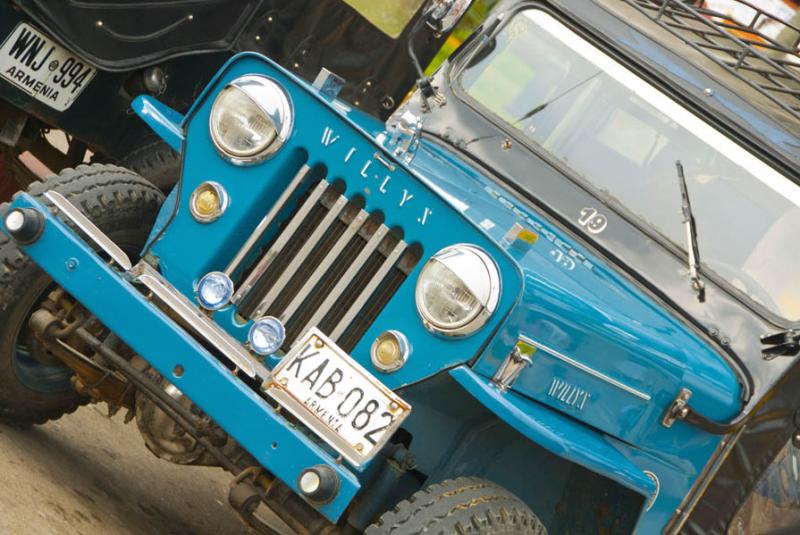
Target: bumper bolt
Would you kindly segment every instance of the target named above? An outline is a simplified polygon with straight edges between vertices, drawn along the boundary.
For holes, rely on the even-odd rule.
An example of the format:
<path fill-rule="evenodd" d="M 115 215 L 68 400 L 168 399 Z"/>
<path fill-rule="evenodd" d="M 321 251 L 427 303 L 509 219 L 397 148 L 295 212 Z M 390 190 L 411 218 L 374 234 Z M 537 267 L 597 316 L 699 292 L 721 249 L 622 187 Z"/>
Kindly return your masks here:
<path fill-rule="evenodd" d="M 332 500 L 338 492 L 339 488 L 339 478 L 335 471 L 327 465 L 316 465 L 302 471 L 297 481 L 297 486 L 303 496 L 314 503 L 326 503 Z"/>
<path fill-rule="evenodd" d="M 4 222 L 6 228 L 9 234 L 17 243 L 24 244 L 30 244 L 37 240 L 40 236 L 44 228 L 44 217 L 39 211 L 32 208 L 15 208 L 6 214 Z"/>

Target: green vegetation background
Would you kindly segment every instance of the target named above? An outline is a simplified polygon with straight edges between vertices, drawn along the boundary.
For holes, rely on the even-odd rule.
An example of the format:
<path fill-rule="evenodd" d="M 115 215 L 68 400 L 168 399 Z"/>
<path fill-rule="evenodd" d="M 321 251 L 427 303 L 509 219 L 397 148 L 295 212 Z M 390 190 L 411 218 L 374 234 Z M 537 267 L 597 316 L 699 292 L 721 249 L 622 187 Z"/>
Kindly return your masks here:
<path fill-rule="evenodd" d="M 389 35 L 394 37 L 398 36 L 414 14 L 421 7 L 424 0 L 345 0 L 353 7 L 361 13 L 367 19 Z M 472 6 L 430 65 L 427 71 L 432 72 L 468 37 L 470 33 L 482 23 L 490 10 L 500 0 L 475 0 Z"/>

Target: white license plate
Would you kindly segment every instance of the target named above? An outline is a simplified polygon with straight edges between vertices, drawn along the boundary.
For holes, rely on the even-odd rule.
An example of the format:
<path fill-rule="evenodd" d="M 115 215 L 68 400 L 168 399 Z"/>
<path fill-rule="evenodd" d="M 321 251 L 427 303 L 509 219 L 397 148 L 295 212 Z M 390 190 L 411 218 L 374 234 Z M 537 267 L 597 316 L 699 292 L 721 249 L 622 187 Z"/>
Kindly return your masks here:
<path fill-rule="evenodd" d="M 95 75 L 95 69 L 36 29 L 25 23 L 20 23 L 5 40 L 0 48 L 0 76 L 38 100 L 59 111 L 66 110 L 86 87 Z"/>
<path fill-rule="evenodd" d="M 346 459 L 358 467 L 374 456 L 397 429 L 411 410 L 411 406 L 386 387 L 338 347 L 318 329 L 314 328 L 298 341 L 272 372 L 272 381 L 266 390 L 269 395 L 334 448 Z"/>

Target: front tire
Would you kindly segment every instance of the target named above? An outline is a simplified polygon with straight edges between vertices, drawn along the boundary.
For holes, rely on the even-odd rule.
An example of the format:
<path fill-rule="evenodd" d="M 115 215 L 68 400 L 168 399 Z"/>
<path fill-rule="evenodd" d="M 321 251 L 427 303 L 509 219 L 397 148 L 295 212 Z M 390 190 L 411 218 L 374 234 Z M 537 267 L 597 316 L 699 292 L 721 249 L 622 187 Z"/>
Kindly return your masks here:
<path fill-rule="evenodd" d="M 383 514 L 376 523 L 367 528 L 364 535 L 408 535 L 424 533 L 447 535 L 479 534 L 484 535 L 547 535 L 547 530 L 528 506 L 513 494 L 492 482 L 472 477 L 462 477 L 426 487 L 399 503 L 394 509 Z"/>
<path fill-rule="evenodd" d="M 119 162 L 120 165 L 139 174 L 161 190 L 166 192 L 172 188 L 180 177 L 181 161 L 180 156 L 165 142 L 161 139 L 150 135 L 143 144 L 132 151 Z"/>
<path fill-rule="evenodd" d="M 28 320 L 55 285 L 51 278 L 18 249 L 6 235 L 0 233 L 0 421 L 17 426 L 43 423 L 73 411 L 85 401 L 71 386 L 72 371 L 45 350 L 28 328 Z M 158 189 L 135 173 L 116 166 L 95 164 L 66 170 L 42 183 L 33 184 L 28 192 L 46 205 L 43 193 L 48 190 L 58 191 L 84 212 L 96 225 L 127 252 L 136 256 L 144 244 L 163 198 Z"/>

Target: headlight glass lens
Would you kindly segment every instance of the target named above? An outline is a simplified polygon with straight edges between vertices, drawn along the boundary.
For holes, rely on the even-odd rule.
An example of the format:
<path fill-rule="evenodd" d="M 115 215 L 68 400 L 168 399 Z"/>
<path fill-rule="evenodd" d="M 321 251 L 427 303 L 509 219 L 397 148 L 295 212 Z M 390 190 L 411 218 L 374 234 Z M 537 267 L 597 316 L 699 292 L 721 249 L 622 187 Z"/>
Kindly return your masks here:
<path fill-rule="evenodd" d="M 420 295 L 422 308 L 430 318 L 443 328 L 456 328 L 468 322 L 476 316 L 480 310 L 481 304 L 475 296 L 458 276 L 444 265 L 436 261 L 432 261 L 424 268 L 420 279 L 421 291 Z"/>
<path fill-rule="evenodd" d="M 212 114 L 212 130 L 215 135 L 215 140 L 221 149 L 233 156 L 240 157 L 246 157 L 258 154 L 266 149 L 274 140 L 277 134 L 276 127 L 266 113 L 243 91 L 233 86 L 227 86 L 215 102 Z"/>
<path fill-rule="evenodd" d="M 496 264 L 486 252 L 479 248 L 468 244 L 460 244 L 445 248 L 431 257 L 421 271 L 417 282 L 416 295 L 417 308 L 427 328 L 433 331 L 450 336 L 463 336 L 473 333 L 486 323 L 495 310 L 499 301 L 500 289 L 500 275 Z"/>

